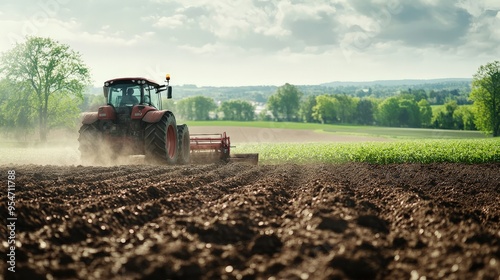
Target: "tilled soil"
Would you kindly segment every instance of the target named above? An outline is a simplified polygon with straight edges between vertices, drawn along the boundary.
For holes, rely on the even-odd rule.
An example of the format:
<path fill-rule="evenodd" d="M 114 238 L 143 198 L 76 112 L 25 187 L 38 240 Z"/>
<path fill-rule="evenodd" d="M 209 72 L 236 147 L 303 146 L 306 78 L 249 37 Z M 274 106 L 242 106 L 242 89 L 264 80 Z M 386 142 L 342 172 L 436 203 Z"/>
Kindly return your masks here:
<path fill-rule="evenodd" d="M 459 164 L 432 164 L 376 165 L 351 163 L 335 165 L 275 165 L 253 166 L 242 164 L 216 165 L 81 167 L 24 165 L 0 167 L 3 180 L 7 181 L 7 170 L 14 169 L 16 173 L 16 273 L 7 271 L 8 263 L 0 262 L 1 273 L 9 278 L 31 279 L 345 279 L 500 279 L 500 164 L 469 165 Z M 5 187 L 1 194 L 2 217 L 6 216 L 7 192 Z M 7 227 L 0 229 L 3 252 L 7 251 Z"/>

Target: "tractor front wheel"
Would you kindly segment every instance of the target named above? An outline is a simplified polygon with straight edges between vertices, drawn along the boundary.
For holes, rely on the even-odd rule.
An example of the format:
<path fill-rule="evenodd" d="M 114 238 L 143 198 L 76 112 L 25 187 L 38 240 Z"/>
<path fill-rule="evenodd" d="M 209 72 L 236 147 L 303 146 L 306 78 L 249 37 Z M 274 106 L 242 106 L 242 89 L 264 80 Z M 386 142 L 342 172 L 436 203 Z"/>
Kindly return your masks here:
<path fill-rule="evenodd" d="M 159 163 L 176 164 L 178 156 L 177 146 L 178 144 L 178 135 L 175 117 L 171 111 L 167 111 L 157 123 L 148 124 L 145 129 L 145 158 L 147 162 L 154 163 Z"/>

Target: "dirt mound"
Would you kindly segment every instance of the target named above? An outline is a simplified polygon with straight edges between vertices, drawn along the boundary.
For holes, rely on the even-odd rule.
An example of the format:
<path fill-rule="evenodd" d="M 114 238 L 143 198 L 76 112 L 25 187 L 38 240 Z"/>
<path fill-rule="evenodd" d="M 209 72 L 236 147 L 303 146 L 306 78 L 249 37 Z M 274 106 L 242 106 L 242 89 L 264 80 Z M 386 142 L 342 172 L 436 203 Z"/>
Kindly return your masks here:
<path fill-rule="evenodd" d="M 367 164 L 250 166 L 243 164 L 221 165 L 82 167 L 41 166 L 29 165 L 0 168 L 3 175 L 10 169 L 16 169 L 16 187 L 15 191 L 17 223 L 16 273 L 7 272 L 7 262 L 0 263 L 1 271 L 10 278 L 29 279 L 62 278 L 95 279 L 117 278 L 122 279 L 190 279 L 413 279 L 497 279 L 500 275 L 500 164 L 473 165 L 453 164 L 439 164 L 371 165 Z M 1 195 L 2 208 L 6 209 L 7 196 L 5 190 Z M 7 235 L 5 225 L 0 231 L 3 241 Z"/>

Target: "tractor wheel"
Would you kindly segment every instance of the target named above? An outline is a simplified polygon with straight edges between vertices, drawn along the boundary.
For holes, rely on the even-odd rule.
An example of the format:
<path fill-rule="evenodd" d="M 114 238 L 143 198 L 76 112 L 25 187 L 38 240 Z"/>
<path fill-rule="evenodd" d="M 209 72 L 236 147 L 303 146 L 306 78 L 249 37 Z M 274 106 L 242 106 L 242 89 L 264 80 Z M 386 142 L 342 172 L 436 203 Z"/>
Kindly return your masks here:
<path fill-rule="evenodd" d="M 177 126 L 178 136 L 178 163 L 183 164 L 188 164 L 190 161 L 190 137 L 189 130 L 187 125 L 183 124 L 184 125 L 179 125 Z"/>
<path fill-rule="evenodd" d="M 82 164 L 90 165 L 95 164 L 99 164 L 103 161 L 101 157 L 102 153 L 100 152 L 102 143 L 102 136 L 98 128 L 98 122 L 91 124 L 86 124 L 82 125 L 79 131 L 79 139 L 78 137 L 79 145 L 79 149 L 81 156 L 81 160 Z"/>
<path fill-rule="evenodd" d="M 175 117 L 171 111 L 167 111 L 157 123 L 148 124 L 145 129 L 145 158 L 147 162 L 154 163 L 159 163 L 176 164 L 178 155 L 177 147 L 178 143 L 177 127 Z"/>

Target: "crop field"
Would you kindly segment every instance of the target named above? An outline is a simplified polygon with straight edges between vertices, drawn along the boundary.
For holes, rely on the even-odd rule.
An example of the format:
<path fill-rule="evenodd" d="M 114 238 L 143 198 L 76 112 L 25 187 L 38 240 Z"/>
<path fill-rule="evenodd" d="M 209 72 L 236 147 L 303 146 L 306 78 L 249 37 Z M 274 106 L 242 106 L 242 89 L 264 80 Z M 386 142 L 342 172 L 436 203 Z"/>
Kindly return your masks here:
<path fill-rule="evenodd" d="M 260 145 L 244 145 L 237 148 L 235 152 L 247 153 L 252 152 L 259 153 L 260 158 L 263 163 L 273 163 L 277 164 L 286 162 L 293 163 L 332 163 L 361 162 L 382 164 L 395 163 L 439 163 L 443 162 L 460 163 L 483 163 L 500 162 L 500 139 L 474 139 L 456 140 L 406 140 L 391 142 L 334 143 L 283 143 Z"/>
<path fill-rule="evenodd" d="M 51 141 L 44 145 L 3 141 L 1 146 L 0 173 L 4 183 L 15 187 L 0 193 L 2 217 L 9 217 L 8 204 L 13 201 L 16 220 L 3 221 L 15 224 L 15 228 L 2 226 L 0 230 L 4 260 L 0 264 L 0 274 L 7 279 L 337 279 L 500 279 L 500 140 L 457 131 L 441 132 L 384 129 L 368 131 L 357 127 L 293 128 L 280 125 L 247 127 L 218 125 L 214 127 L 191 125 L 190 132 L 225 131 L 231 136 L 234 153 L 259 153 L 259 166 L 240 163 L 191 164 L 168 166 L 146 165 L 141 157 L 129 157 L 105 166 L 83 166 L 80 162 L 77 142 L 70 135 L 67 141 Z M 410 132 L 421 136 L 408 137 Z"/>

